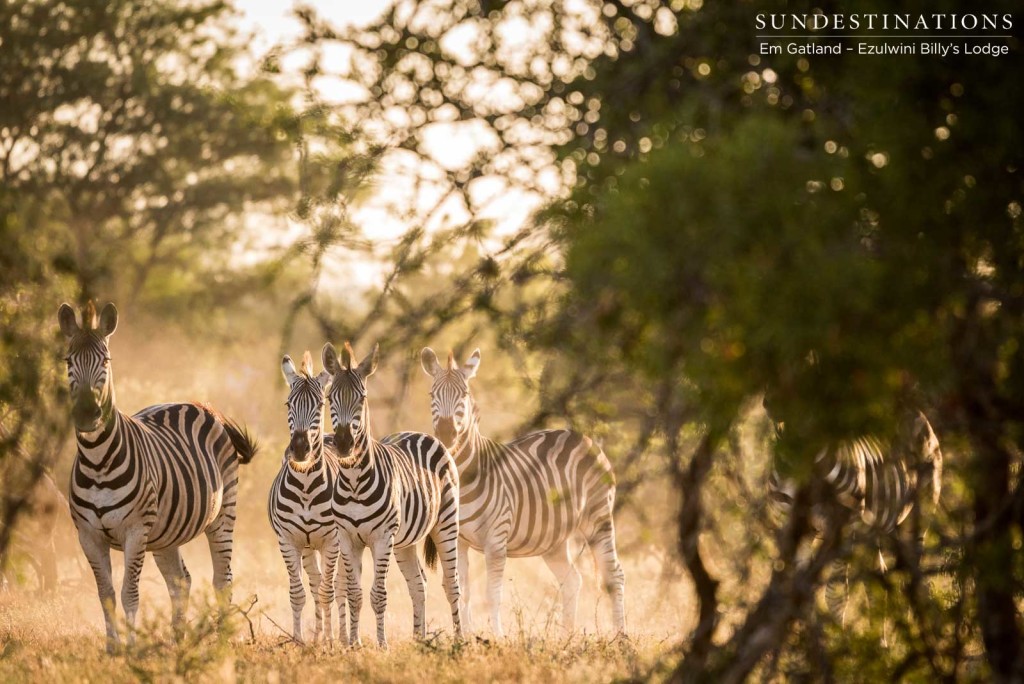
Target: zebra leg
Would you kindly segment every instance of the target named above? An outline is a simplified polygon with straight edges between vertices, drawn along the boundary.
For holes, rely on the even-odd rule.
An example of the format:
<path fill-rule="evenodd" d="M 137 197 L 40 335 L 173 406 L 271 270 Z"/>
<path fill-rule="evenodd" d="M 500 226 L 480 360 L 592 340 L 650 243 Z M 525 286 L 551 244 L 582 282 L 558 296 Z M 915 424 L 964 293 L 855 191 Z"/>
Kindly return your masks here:
<path fill-rule="evenodd" d="M 339 553 L 338 542 L 335 535 L 326 541 L 320 551 L 323 562 L 324 577 L 320 583 L 317 598 L 321 607 L 324 633 L 324 637 L 330 644 L 334 639 L 332 608 L 336 593 L 337 568 Z M 344 614 L 342 606 L 343 599 L 339 598 L 339 613 L 341 617 L 342 625 L 341 633 L 344 634 Z"/>
<path fill-rule="evenodd" d="M 298 547 L 289 541 L 279 539 L 279 546 L 289 577 L 289 596 L 293 619 L 293 630 L 292 635 L 294 640 L 301 643 L 303 641 L 302 632 L 301 618 L 306 599 L 305 590 L 302 583 L 301 571 L 301 559 L 302 553 Z"/>
<path fill-rule="evenodd" d="M 559 590 L 562 602 L 562 628 L 568 632 L 574 631 L 579 591 L 582 584 L 581 575 L 569 557 L 569 540 L 542 557 L 558 582 Z"/>
<path fill-rule="evenodd" d="M 437 529 L 432 533 L 436 548 L 437 547 L 442 569 L 445 593 L 451 609 L 454 635 L 456 639 L 460 640 L 464 638 L 461 615 L 461 586 L 459 570 L 459 543 L 457 526 L 454 530 L 449 526 L 448 530 Z"/>
<path fill-rule="evenodd" d="M 184 621 L 184 616 L 188 605 L 191 583 L 191 578 L 180 554 L 180 547 L 174 547 L 165 550 L 153 552 L 154 559 L 165 581 L 171 598 L 172 608 L 172 625 L 176 633 Z"/>
<path fill-rule="evenodd" d="M 487 594 L 492 630 L 497 637 L 504 636 L 501 620 L 502 585 L 505 565 L 507 557 L 507 548 L 503 542 L 493 542 L 485 546 L 484 551 L 487 579 Z"/>
<path fill-rule="evenodd" d="M 378 646 L 383 649 L 387 648 L 385 624 L 387 601 L 386 579 L 392 555 L 394 538 L 393 534 L 385 534 L 371 546 L 371 553 L 374 565 L 374 578 L 370 596 L 371 604 L 376 616 Z"/>
<path fill-rule="evenodd" d="M 830 613 L 844 628 L 849 596 L 849 565 L 845 559 L 840 558 L 832 561 L 832 569 L 826 584 L 826 604 Z"/>
<path fill-rule="evenodd" d="M 127 627 L 127 643 L 133 646 L 135 639 L 135 626 L 139 603 L 139 581 L 145 558 L 145 534 L 135 533 L 128 536 L 125 540 L 123 549 L 124 553 L 125 571 L 122 589 L 122 604 L 125 610 Z"/>
<path fill-rule="evenodd" d="M 348 601 L 350 629 L 349 634 L 349 644 L 353 646 L 361 646 L 359 635 L 359 618 L 362 602 L 361 576 L 362 572 L 362 556 L 365 547 L 361 540 L 355 539 L 348 534 L 343 532 L 340 536 L 340 554 L 347 579 L 347 589 L 346 593 Z"/>
<path fill-rule="evenodd" d="M 213 585 L 219 600 L 226 604 L 231 604 L 232 594 L 231 590 L 233 578 L 231 565 L 233 546 L 233 530 L 235 523 L 235 494 L 236 484 L 230 490 L 225 486 L 224 501 L 220 512 L 213 522 L 206 530 L 206 534 L 213 564 Z"/>
<path fill-rule="evenodd" d="M 599 511 L 595 515 L 597 522 L 593 524 L 591 533 L 585 537 L 601 574 L 603 586 L 611 601 L 613 623 L 617 633 L 621 634 L 625 633 L 624 604 L 624 588 L 625 582 L 624 573 L 617 554 L 614 523 L 612 516 L 613 494 L 609 494 L 607 500 L 601 499 Z"/>
<path fill-rule="evenodd" d="M 115 624 L 116 595 L 112 579 L 112 571 L 109 545 L 90 529 L 83 527 L 79 531 L 79 539 L 81 547 L 93 572 L 104 617 L 108 654 L 114 654 L 119 642 Z"/>
<path fill-rule="evenodd" d="M 466 633 L 472 633 L 472 622 L 470 606 L 470 596 L 469 563 L 468 557 L 469 545 L 465 541 L 460 538 L 457 543 L 458 560 L 457 563 L 458 566 L 457 571 L 460 587 L 460 615 L 463 628 Z"/>
<path fill-rule="evenodd" d="M 413 606 L 413 632 L 415 637 L 421 639 L 425 638 L 425 582 L 418 556 L 418 550 L 414 544 L 400 549 L 395 549 L 394 553 L 399 567 L 407 583 Z"/>
<path fill-rule="evenodd" d="M 302 562 L 308 578 L 310 594 L 313 598 L 314 602 L 314 613 L 313 644 L 318 643 L 322 629 L 323 614 L 322 605 L 319 600 L 320 588 L 322 582 L 322 578 L 316 550 L 308 547 L 302 550 Z"/>

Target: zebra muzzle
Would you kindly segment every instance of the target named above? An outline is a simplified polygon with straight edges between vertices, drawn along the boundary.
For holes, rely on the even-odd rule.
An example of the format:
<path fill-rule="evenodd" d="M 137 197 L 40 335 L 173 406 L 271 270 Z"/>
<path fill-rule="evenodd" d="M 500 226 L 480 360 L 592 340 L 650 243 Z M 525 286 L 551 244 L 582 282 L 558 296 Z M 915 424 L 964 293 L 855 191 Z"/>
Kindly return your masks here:
<path fill-rule="evenodd" d="M 305 461 L 310 451 L 310 445 L 308 437 L 305 433 L 294 433 L 289 444 L 289 457 L 295 461 Z"/>
<path fill-rule="evenodd" d="M 79 395 L 72 408 L 72 416 L 76 429 L 83 432 L 91 432 L 98 428 L 102 415 L 102 410 L 97 399 L 93 393 L 84 393 Z"/>
<path fill-rule="evenodd" d="M 348 456 L 351 452 L 354 445 L 354 439 L 349 425 L 344 427 L 339 427 L 334 436 L 335 449 L 340 456 Z"/>
<path fill-rule="evenodd" d="M 435 435 L 442 443 L 446 448 L 450 448 L 454 443 L 457 436 L 457 431 L 454 423 L 454 419 L 448 418 L 439 419 L 435 428 Z"/>

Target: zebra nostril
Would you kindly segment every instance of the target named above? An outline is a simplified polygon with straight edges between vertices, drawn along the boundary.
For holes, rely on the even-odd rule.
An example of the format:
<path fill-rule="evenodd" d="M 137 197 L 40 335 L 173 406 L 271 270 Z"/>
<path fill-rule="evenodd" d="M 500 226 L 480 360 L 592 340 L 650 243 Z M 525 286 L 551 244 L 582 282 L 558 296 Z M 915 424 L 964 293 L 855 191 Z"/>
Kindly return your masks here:
<path fill-rule="evenodd" d="M 340 426 L 336 431 L 334 437 L 335 447 L 340 454 L 347 455 L 351 450 L 354 445 L 354 440 L 350 426 Z"/>

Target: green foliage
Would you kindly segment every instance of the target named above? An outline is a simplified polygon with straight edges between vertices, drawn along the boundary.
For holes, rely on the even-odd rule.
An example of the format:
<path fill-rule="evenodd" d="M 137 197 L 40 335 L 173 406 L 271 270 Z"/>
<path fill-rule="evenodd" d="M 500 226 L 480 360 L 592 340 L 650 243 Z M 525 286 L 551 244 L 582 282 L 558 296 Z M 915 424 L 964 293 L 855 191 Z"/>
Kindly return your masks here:
<path fill-rule="evenodd" d="M 136 298 L 150 292 L 158 299 L 193 296 L 224 282 L 225 259 L 243 227 L 242 211 L 288 211 L 297 185 L 289 137 L 294 117 L 286 92 L 264 77 L 242 78 L 237 66 L 245 54 L 224 20 L 229 7 L 220 1 L 180 7 L 172 3 L 48 2 L 6 3 L 0 13 L 4 49 L 0 55 L 0 180 L 16 199 L 19 212 L 33 212 L 32 233 L 49 247 L 48 258 L 55 268 L 75 277 L 80 297 Z"/>
<path fill-rule="evenodd" d="M 1020 672 L 1019 613 L 1011 599 L 1024 583 L 1024 576 L 992 571 L 1012 567 L 1021 522 L 999 511 L 1018 510 L 1021 499 L 1019 439 L 1023 428 L 1024 378 L 1017 350 L 1024 339 L 1024 252 L 1020 238 L 1024 135 L 1015 120 L 1024 102 L 1008 81 L 1024 59 L 1016 38 L 1006 59 L 907 57 L 871 60 L 849 53 L 826 59 L 762 58 L 735 44 L 735 36 L 749 34 L 754 8 L 715 7 L 675 12 L 677 32 L 659 36 L 647 14 L 615 5 L 617 31 L 637 49 L 595 61 L 593 73 L 572 83 L 597 114 L 560 153 L 580 171 L 575 192 L 547 212 L 565 250 L 572 289 L 564 307 L 579 347 L 591 361 L 618 361 L 651 382 L 679 375 L 694 416 L 718 435 L 737 419 L 744 401 L 764 393 L 771 416 L 785 423 L 785 454 L 809 462 L 823 443 L 867 433 L 891 433 L 908 406 L 928 410 L 946 444 L 969 444 L 967 449 L 947 452 L 966 481 L 965 497 L 950 504 L 955 525 L 980 528 L 944 543 L 970 551 L 961 558 L 976 584 L 979 611 L 971 617 L 996 672 Z M 933 676 L 963 666 L 963 642 L 940 637 L 963 624 L 927 618 L 930 600 L 908 592 L 903 596 L 919 613 L 904 632 L 913 645 L 904 662 L 927 663 Z M 716 662 L 725 669 L 743 660 L 742 648 Z M 938 3 L 929 12 L 956 11 L 955 3 Z M 889 9 L 877 3 L 857 7 L 859 13 Z M 844 656 L 856 664 L 864 653 L 856 648 Z M 811 5 L 799 4 L 786 12 L 813 12 Z M 715 600 L 712 591 L 700 595 L 702 603 Z M 1012 12 L 1007 2 L 991 11 Z"/>

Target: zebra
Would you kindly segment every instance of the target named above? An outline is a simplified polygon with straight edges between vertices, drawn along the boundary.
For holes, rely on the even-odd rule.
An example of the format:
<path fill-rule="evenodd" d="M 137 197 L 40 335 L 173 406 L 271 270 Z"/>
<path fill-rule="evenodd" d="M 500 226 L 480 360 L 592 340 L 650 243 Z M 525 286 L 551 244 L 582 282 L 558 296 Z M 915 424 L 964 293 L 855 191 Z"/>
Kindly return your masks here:
<path fill-rule="evenodd" d="M 116 603 L 111 571 L 110 548 L 124 550 L 125 572 L 121 596 L 127 620 L 129 645 L 134 641 L 134 628 L 139 602 L 139 579 L 146 551 L 151 551 L 168 587 L 172 603 L 172 625 L 182 624 L 192 580 L 178 548 L 205 531 L 213 562 L 213 584 L 221 599 L 229 603 L 232 582 L 231 559 L 239 464 L 250 463 L 258 447 L 245 430 L 208 407 L 197 403 L 179 403 L 150 406 L 130 417 L 116 408 L 109 341 L 118 324 L 118 310 L 109 302 L 98 316 L 91 301 L 82 310 L 80 327 L 73 309 L 64 303 L 58 311 L 59 325 L 68 342 L 67 367 L 78 451 L 70 475 L 70 508 L 82 548 L 94 573 L 105 622 L 108 653 L 120 645 L 114 618 Z"/>
<path fill-rule="evenodd" d="M 450 352 L 446 366 L 441 365 L 432 349 L 424 348 L 421 353 L 422 368 L 434 380 L 430 393 L 434 434 L 451 450 L 460 473 L 460 518 L 459 571 L 463 586 L 463 616 L 470 625 L 468 565 L 468 548 L 483 552 L 487 574 L 487 592 L 492 630 L 499 636 L 503 634 L 500 611 L 503 575 L 507 557 L 541 556 L 559 583 L 562 606 L 562 626 L 568 631 L 574 630 L 578 597 L 582 582 L 568 545 L 571 534 L 581 532 L 593 554 L 602 575 L 604 588 L 611 598 L 613 624 L 618 633 L 625 633 L 624 594 L 625 577 L 617 554 L 613 513 L 616 485 L 613 469 L 602 449 L 591 438 L 570 430 L 535 431 L 502 445 L 481 435 L 479 410 L 470 391 L 469 380 L 476 375 L 482 355 L 477 348 L 460 368 Z"/>
<path fill-rule="evenodd" d="M 926 416 L 916 410 L 904 420 L 899 434 L 888 440 L 869 434 L 830 444 L 818 451 L 813 462 L 813 476 L 823 478 L 840 504 L 852 512 L 863 530 L 879 538 L 892 535 L 911 512 L 920 492 L 931 491 L 930 504 L 936 506 L 940 498 L 943 461 L 941 446 Z M 849 563 L 845 558 L 836 559 L 826 581 L 826 603 L 832 616 L 844 626 L 849 597 L 848 584 Z M 768 480 L 769 504 L 776 520 L 781 520 L 792 506 L 796 489 L 796 481 L 780 472 L 780 461 L 775 458 Z M 915 540 L 919 555 L 923 548 L 923 527 Z M 820 535 L 824 524 L 821 516 L 814 515 L 814 523 Z M 776 423 L 776 433 L 781 436 L 783 424 Z M 884 561 L 879 550 L 880 564 L 885 571 Z"/>
<path fill-rule="evenodd" d="M 331 378 L 327 371 L 314 376 L 312 357 L 307 350 L 302 359 L 301 371 L 297 371 L 291 357 L 283 356 L 282 371 L 289 386 L 289 394 L 286 402 L 290 437 L 280 470 L 270 490 L 268 509 L 271 525 L 275 532 L 290 579 L 290 600 L 293 617 L 293 639 L 302 643 L 301 615 L 306 599 L 301 574 L 305 567 L 315 604 L 314 644 L 323 631 L 328 642 L 333 640 L 331 605 L 334 599 L 335 570 L 338 557 L 338 532 L 333 507 L 333 497 L 339 464 L 331 443 L 332 437 L 323 435 L 323 421 L 326 402 L 326 391 Z M 317 557 L 318 552 L 324 563 L 322 577 Z"/>
<path fill-rule="evenodd" d="M 378 646 L 387 647 L 385 634 L 386 578 L 392 550 L 407 583 L 413 604 L 414 635 L 425 638 L 424 577 L 415 546 L 424 538 L 426 563 L 432 568 L 440 555 L 445 593 L 450 605 L 455 638 L 462 639 L 459 578 L 457 563 L 459 528 L 459 492 L 458 473 L 451 454 L 439 440 L 427 434 L 412 432 L 394 433 L 380 442 L 372 438 L 366 382 L 377 366 L 380 345 L 375 345 L 371 354 L 357 365 L 352 347 L 346 342 L 341 360 L 332 344 L 326 343 L 321 354 L 324 367 L 333 376 L 329 394 L 335 448 L 340 456 L 340 472 L 335 490 L 334 509 L 339 522 L 341 559 L 347 578 L 346 592 L 350 615 L 350 643 L 359 644 L 359 615 L 362 599 L 361 579 L 363 550 L 369 546 L 374 564 L 374 579 L 370 597 L 377 624 Z"/>

